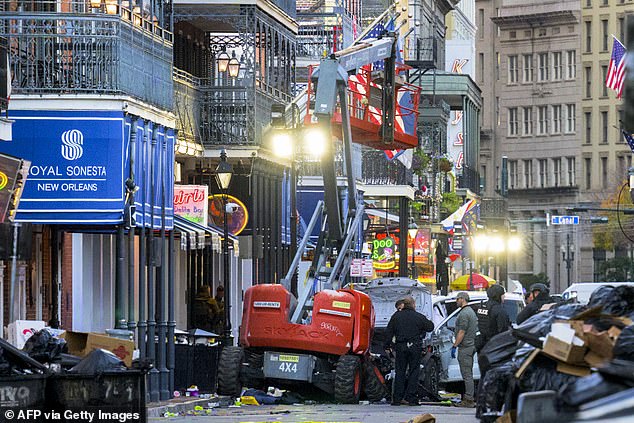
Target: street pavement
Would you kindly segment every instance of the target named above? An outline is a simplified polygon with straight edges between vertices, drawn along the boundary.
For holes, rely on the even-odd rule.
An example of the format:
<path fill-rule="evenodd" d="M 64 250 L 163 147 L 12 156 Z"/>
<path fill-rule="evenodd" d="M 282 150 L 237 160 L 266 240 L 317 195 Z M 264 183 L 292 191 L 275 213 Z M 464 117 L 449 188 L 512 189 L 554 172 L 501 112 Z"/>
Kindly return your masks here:
<path fill-rule="evenodd" d="M 178 416 L 167 419 L 168 423 L 214 423 L 218 422 L 227 423 L 293 422 L 298 423 L 316 422 L 341 423 L 392 423 L 407 422 L 414 417 L 420 414 L 430 413 L 434 415 L 437 423 L 476 423 L 475 409 L 468 409 L 453 407 L 424 405 L 415 407 L 405 406 L 394 407 L 386 404 L 352 405 L 322 404 L 310 405 L 280 405 L 242 406 L 238 408 L 217 408 L 202 412 L 198 415 Z M 150 418 L 148 422 L 155 422 L 159 420 L 166 422 L 166 418 Z"/>

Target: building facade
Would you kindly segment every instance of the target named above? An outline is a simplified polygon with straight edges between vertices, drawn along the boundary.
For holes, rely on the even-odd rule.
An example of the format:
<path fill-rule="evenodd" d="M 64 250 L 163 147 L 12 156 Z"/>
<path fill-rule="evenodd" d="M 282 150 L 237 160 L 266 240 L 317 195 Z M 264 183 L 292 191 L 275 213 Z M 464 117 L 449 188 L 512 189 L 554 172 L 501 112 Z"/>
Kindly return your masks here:
<path fill-rule="evenodd" d="M 545 216 L 566 214 L 566 209 L 577 202 L 579 189 L 580 137 L 580 110 L 581 14 L 579 2 L 558 2 L 542 1 L 529 4 L 516 1 L 476 1 L 476 18 L 478 25 L 476 79 L 483 89 L 484 107 L 482 134 L 482 172 L 485 176 L 484 191 L 488 197 L 507 194 L 509 219 L 525 237 L 522 250 L 515 259 L 511 258 L 510 276 L 516 278 L 529 274 L 546 273 L 555 293 L 566 288 L 566 264 L 562 261 L 561 248 L 572 235 L 578 257 L 578 235 L 568 226 L 545 226 Z M 572 279 L 577 277 L 577 266 L 572 272 Z"/>

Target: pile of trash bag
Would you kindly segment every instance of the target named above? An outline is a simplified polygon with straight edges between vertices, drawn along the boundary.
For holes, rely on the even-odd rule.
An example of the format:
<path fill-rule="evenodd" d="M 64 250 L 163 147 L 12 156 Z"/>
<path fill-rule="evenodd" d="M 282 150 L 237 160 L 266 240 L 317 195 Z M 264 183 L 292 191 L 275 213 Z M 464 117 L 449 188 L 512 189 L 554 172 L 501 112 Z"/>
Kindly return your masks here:
<path fill-rule="evenodd" d="M 492 421 L 517 409 L 519 395 L 539 391 L 556 391 L 557 410 L 564 416 L 574 415 L 582 405 L 634 387 L 634 292 L 634 287 L 626 286 L 611 287 L 607 286 L 596 289 L 587 305 L 572 303 L 556 304 L 491 339 L 480 352 L 478 358 L 484 376 L 480 382 L 476 399 L 476 416 L 483 421 Z M 554 350 L 555 341 L 549 342 L 551 337 L 558 339 L 571 347 Z M 572 336 L 568 341 L 555 337 L 565 335 L 567 330 Z M 562 323 L 566 329 L 562 334 Z"/>
<path fill-rule="evenodd" d="M 111 352 L 103 349 L 95 349 L 84 358 L 75 366 L 68 371 L 72 373 L 94 375 L 105 372 L 120 371 L 126 371 L 127 368 L 121 359 Z"/>
<path fill-rule="evenodd" d="M 42 329 L 42 330 L 35 332 L 26 342 L 23 348 L 23 351 L 36 360 L 42 363 L 48 363 L 61 360 L 61 355 L 68 352 L 67 350 L 66 341 L 62 338 L 55 337 L 46 329 Z"/>

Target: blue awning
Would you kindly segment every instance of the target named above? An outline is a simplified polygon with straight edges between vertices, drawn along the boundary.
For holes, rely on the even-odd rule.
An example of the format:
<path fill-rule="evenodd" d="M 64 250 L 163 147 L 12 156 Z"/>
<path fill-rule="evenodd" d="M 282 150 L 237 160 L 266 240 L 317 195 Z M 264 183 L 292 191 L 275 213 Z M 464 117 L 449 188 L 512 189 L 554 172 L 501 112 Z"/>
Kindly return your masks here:
<path fill-rule="evenodd" d="M 194 249 L 201 249 L 205 247 L 206 237 L 207 234 L 211 236 L 211 248 L 217 251 L 220 251 L 220 245 L 224 235 L 223 230 L 214 225 L 204 226 L 178 215 L 174 215 L 174 228 L 186 236 L 181 237 L 181 249 L 185 249 L 189 248 Z M 238 239 L 236 236 L 229 234 L 230 245 L 233 245 L 234 253 L 237 253 L 238 243 L 237 244 Z"/>

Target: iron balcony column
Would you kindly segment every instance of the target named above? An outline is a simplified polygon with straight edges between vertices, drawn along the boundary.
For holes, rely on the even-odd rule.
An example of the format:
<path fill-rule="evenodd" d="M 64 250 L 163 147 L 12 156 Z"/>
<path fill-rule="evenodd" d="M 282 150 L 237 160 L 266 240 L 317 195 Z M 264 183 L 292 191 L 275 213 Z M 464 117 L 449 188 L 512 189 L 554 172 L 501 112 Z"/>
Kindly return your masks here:
<path fill-rule="evenodd" d="M 160 171 L 161 185 L 161 218 L 160 241 L 160 266 L 158 270 L 159 277 L 157 283 L 157 305 L 158 311 L 157 315 L 158 323 L 158 357 L 159 385 L 159 396 L 160 400 L 166 400 L 170 398 L 170 393 L 168 390 L 168 371 L 166 365 L 166 338 L 167 322 L 165 318 L 166 270 L 165 255 L 166 213 L 165 209 L 166 205 L 166 197 L 165 193 L 166 187 L 167 145 L 164 127 L 159 126 L 158 130 L 164 133 L 160 149 L 160 162 L 161 167 Z"/>
<path fill-rule="evenodd" d="M 174 381 L 175 355 L 174 334 L 176 325 L 175 316 L 175 298 L 174 275 L 175 270 L 174 237 L 174 228 L 169 232 L 168 247 L 168 288 L 167 292 L 168 296 L 168 324 L 167 347 L 167 368 L 169 372 L 169 393 L 174 392 Z"/>
<path fill-rule="evenodd" d="M 224 346 L 229 346 L 233 344 L 232 336 L 231 317 L 231 301 L 230 303 L 231 298 L 230 294 L 231 290 L 230 276 L 229 243 L 229 238 L 227 208 L 227 192 L 223 193 L 224 226 L 223 255 L 223 281 L 225 289 L 224 290 L 224 316 L 225 320 L 224 337 Z"/>
<path fill-rule="evenodd" d="M 128 320 L 128 329 L 134 333 L 136 328 L 135 317 L 135 268 L 134 264 L 135 252 L 135 227 L 132 223 L 135 219 L 134 213 L 135 195 L 134 189 L 126 185 L 126 189 L 129 189 L 129 198 L 128 211 L 130 222 L 130 226 L 128 236 Z M 130 180 L 135 186 L 135 169 L 134 171 L 135 162 L 137 129 L 137 117 L 131 118 L 130 141 Z"/>
<path fill-rule="evenodd" d="M 142 203 L 142 212 L 141 216 L 142 222 L 142 226 L 140 230 L 139 247 L 139 295 L 138 340 L 137 338 L 140 354 L 140 358 L 143 359 L 147 357 L 147 351 L 146 347 L 147 337 L 146 304 L 147 262 L 147 255 L 149 250 L 146 245 L 146 211 L 148 184 L 147 172 L 143 171 L 143 184 L 142 188 L 143 192 L 141 203 Z M 143 147 L 142 149 L 144 157 L 146 155 L 148 140 L 147 129 L 145 121 L 142 121 L 143 129 Z"/>
<path fill-rule="evenodd" d="M 154 161 L 157 141 L 156 136 L 156 127 L 153 126 L 151 145 L 150 176 L 150 207 L 151 211 L 150 216 L 150 234 L 148 246 L 149 260 L 148 297 L 148 329 L 147 344 L 148 358 L 154 365 L 149 372 L 149 392 L 150 402 L 155 402 L 159 400 L 158 381 L 159 372 L 156 368 L 156 338 L 155 300 L 156 253 L 154 231 L 154 220 L 155 192 L 156 188 L 155 183 L 156 171 Z"/>

